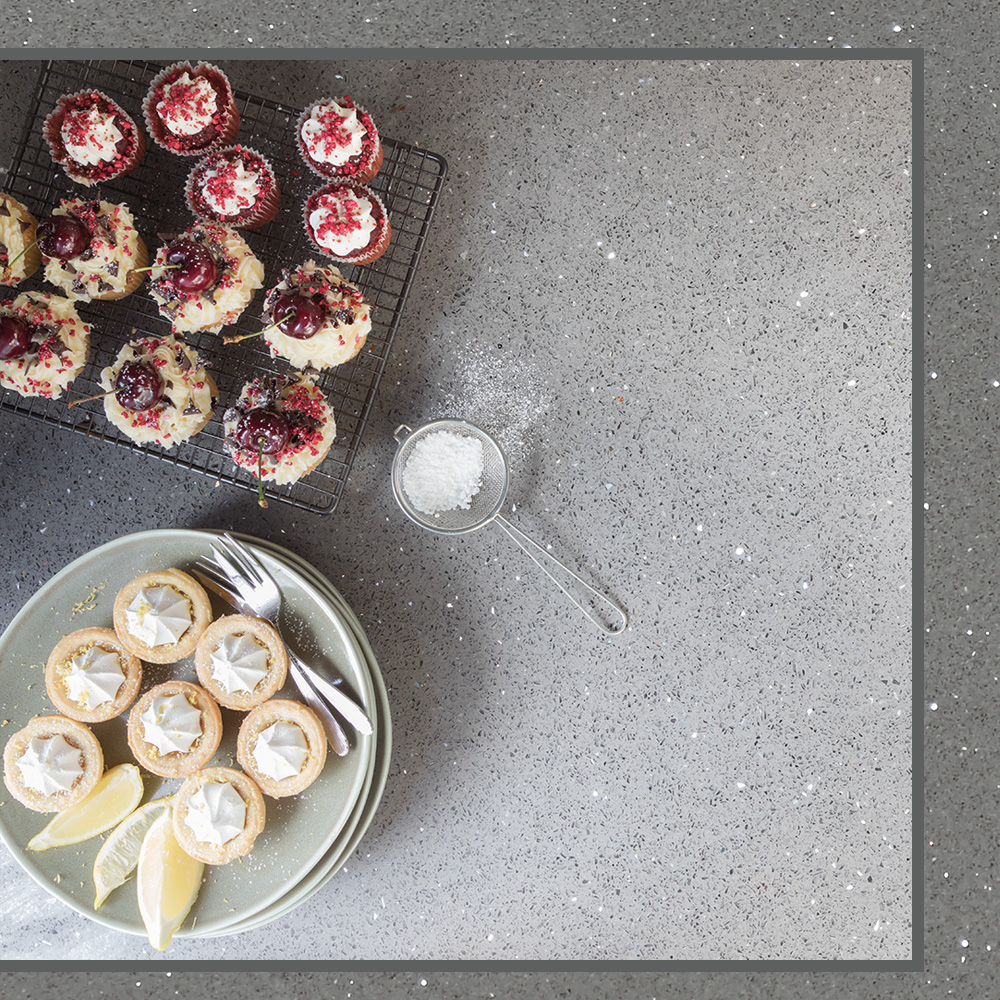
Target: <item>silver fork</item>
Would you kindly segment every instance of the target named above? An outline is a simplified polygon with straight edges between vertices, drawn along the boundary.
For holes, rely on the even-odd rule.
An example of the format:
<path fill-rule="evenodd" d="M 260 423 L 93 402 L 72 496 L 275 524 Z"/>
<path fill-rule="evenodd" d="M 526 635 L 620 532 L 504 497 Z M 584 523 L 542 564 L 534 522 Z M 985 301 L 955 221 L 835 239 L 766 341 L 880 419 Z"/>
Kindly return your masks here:
<path fill-rule="evenodd" d="M 319 717 L 331 747 L 338 756 L 345 756 L 349 751 L 349 743 L 343 729 L 320 694 L 309 683 L 308 678 L 300 666 L 297 658 L 293 660 L 289 650 L 289 668 L 292 679 L 304 701 Z M 228 584 L 221 579 L 222 575 L 220 570 L 216 569 L 209 573 L 210 566 L 205 560 L 199 560 L 198 564 L 202 569 L 193 571 L 203 584 L 240 612 L 256 616 L 253 611 Z"/>
<path fill-rule="evenodd" d="M 253 614 L 266 619 L 280 629 L 279 620 L 282 598 L 280 589 L 270 573 L 248 549 L 227 533 L 223 533 L 218 545 L 211 544 L 216 566 L 199 559 L 198 564 L 210 574 L 218 575 L 220 569 L 224 579 Z M 369 734 L 373 731 L 371 721 L 361 707 L 337 687 L 319 674 L 290 650 L 290 656 L 307 676 L 310 684 L 359 732 Z"/>

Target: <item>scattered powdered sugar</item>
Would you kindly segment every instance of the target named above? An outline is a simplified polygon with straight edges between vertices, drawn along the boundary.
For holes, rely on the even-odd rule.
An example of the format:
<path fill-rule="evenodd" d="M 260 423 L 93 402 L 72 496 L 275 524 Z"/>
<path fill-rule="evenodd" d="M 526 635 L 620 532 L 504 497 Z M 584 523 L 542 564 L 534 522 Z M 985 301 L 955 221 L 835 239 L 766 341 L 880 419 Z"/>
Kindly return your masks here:
<path fill-rule="evenodd" d="M 416 442 L 402 472 L 402 486 L 413 506 L 426 513 L 469 508 L 473 497 L 481 489 L 484 464 L 484 452 L 480 439 L 441 429 L 426 435 Z"/>
<path fill-rule="evenodd" d="M 513 470 L 523 466 L 531 452 L 533 444 L 531 429 L 550 404 L 550 398 L 538 374 L 525 359 L 512 353 L 494 353 L 479 345 L 467 344 L 459 350 L 459 359 L 454 378 L 454 390 L 447 390 L 445 402 L 449 416 L 461 417 L 481 426 L 500 444 Z"/>

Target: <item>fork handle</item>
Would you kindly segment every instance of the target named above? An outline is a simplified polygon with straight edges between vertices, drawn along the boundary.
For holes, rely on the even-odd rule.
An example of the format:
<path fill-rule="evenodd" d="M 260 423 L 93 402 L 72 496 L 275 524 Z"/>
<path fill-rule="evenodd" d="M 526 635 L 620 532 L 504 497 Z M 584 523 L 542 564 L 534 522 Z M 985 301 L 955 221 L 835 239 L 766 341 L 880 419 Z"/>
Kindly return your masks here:
<path fill-rule="evenodd" d="M 331 747 L 338 756 L 345 756 L 349 750 L 349 745 L 346 735 L 339 723 L 325 703 L 312 686 L 294 658 L 290 658 L 290 670 L 292 678 L 302 697 L 313 711 L 319 716 Z"/>
<path fill-rule="evenodd" d="M 361 733 L 369 736 L 373 731 L 372 723 L 362 708 L 338 687 L 329 682 L 289 648 L 290 662 L 296 665 L 300 671 L 308 680 L 309 685 L 315 689 L 318 694 L 354 728 Z"/>

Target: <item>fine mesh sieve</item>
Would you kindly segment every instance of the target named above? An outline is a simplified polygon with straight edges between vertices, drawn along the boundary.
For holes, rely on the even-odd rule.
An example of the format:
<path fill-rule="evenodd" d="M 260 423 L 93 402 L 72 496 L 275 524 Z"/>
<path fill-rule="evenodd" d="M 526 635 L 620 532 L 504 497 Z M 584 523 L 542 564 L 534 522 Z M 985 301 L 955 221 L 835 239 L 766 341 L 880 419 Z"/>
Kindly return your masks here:
<path fill-rule="evenodd" d="M 608 635 L 621 634 L 629 623 L 624 611 L 588 584 L 536 542 L 500 515 L 510 481 L 506 458 L 500 446 L 488 433 L 468 421 L 448 418 L 425 423 L 415 430 L 403 423 L 393 432 L 398 448 L 392 466 L 391 483 L 395 499 L 406 516 L 425 529 L 444 535 L 464 534 L 492 522 L 496 522 L 587 616 Z M 403 476 L 415 446 L 429 435 L 440 431 L 446 431 L 479 440 L 483 447 L 483 466 L 481 487 L 471 499 L 469 509 L 458 508 L 429 513 L 420 510 L 411 503 L 403 485 Z"/>

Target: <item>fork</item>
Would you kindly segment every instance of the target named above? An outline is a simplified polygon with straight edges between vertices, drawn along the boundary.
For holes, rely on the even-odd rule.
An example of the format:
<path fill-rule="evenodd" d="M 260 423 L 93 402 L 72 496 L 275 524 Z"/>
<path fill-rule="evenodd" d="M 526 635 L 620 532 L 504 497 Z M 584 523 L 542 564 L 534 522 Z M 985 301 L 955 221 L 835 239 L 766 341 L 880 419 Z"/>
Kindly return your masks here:
<path fill-rule="evenodd" d="M 252 553 L 228 533 L 224 533 L 217 544 L 211 546 L 215 561 L 214 565 L 206 560 L 198 560 L 197 565 L 214 582 L 230 590 L 251 613 L 266 619 L 280 629 L 279 620 L 282 598 L 280 589 L 268 571 Z M 359 732 L 369 735 L 372 731 L 371 721 L 361 707 L 338 688 L 320 675 L 293 652 L 289 650 L 290 658 L 308 678 L 310 684 Z"/>
<path fill-rule="evenodd" d="M 319 717 L 331 747 L 338 756 L 345 756 L 349 751 L 349 743 L 343 729 L 320 694 L 310 684 L 307 676 L 301 668 L 297 657 L 293 659 L 293 652 L 289 650 L 289 669 L 292 679 L 304 701 Z M 221 580 L 221 574 L 217 569 L 211 577 L 207 571 L 209 567 L 205 561 L 198 561 L 203 570 L 193 570 L 194 575 L 198 577 L 204 585 L 240 612 L 256 616 L 254 612 L 239 595 Z"/>

